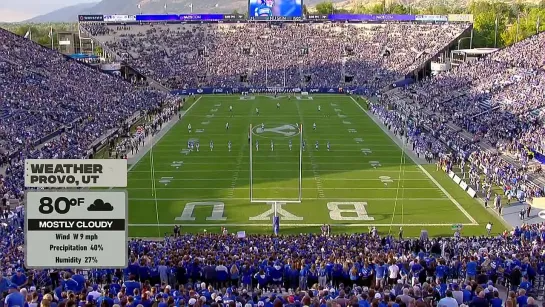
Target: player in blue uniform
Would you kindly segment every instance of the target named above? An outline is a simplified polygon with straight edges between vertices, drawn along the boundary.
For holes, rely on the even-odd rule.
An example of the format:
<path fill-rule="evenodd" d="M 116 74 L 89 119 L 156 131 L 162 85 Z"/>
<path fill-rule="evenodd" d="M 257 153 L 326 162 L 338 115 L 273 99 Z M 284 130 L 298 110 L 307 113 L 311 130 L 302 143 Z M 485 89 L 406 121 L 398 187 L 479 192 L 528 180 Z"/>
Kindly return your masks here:
<path fill-rule="evenodd" d="M 261 4 L 254 10 L 254 16 L 257 17 L 269 17 L 273 16 L 273 12 L 274 0 L 261 0 Z"/>
<path fill-rule="evenodd" d="M 316 140 L 315 145 L 316 150 L 318 150 L 319 146 L 319 142 L 317 141 Z"/>

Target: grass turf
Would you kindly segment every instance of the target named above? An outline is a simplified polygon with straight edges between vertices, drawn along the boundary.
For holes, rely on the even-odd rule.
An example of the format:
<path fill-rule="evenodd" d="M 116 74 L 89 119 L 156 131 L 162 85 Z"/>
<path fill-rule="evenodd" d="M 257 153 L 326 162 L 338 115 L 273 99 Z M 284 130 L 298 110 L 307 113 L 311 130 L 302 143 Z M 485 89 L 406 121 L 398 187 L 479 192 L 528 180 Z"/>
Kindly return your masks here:
<path fill-rule="evenodd" d="M 178 123 L 136 164 L 130 167 L 128 178 L 129 204 L 129 235 L 135 237 L 155 237 L 171 231 L 174 224 L 181 224 L 183 232 L 218 232 L 221 226 L 226 226 L 230 232 L 244 230 L 248 233 L 272 233 L 272 226 L 271 203 L 250 203 L 250 149 L 252 156 L 252 198 L 267 201 L 297 200 L 299 195 L 300 135 L 297 126 L 302 124 L 306 147 L 302 154 L 302 202 L 276 205 L 281 217 L 280 229 L 282 234 L 317 232 L 323 223 L 331 224 L 333 233 L 367 232 L 370 225 L 376 225 L 380 233 L 398 234 L 399 227 L 403 227 L 405 236 L 418 236 L 423 228 L 433 236 L 450 236 L 452 224 L 464 224 L 463 235 L 484 235 L 487 221 L 494 223 L 493 233 L 504 231 L 503 225 L 463 191 L 442 171 L 437 172 L 434 165 L 416 165 L 365 112 L 362 105 L 350 97 L 338 95 L 312 96 L 308 101 L 288 97 L 256 96 L 243 100 L 238 96 L 201 96 L 188 109 L 182 120 Z M 187 143 L 191 139 L 198 140 L 201 148 L 187 153 Z M 248 141 L 249 126 L 254 125 L 251 146 Z M 227 149 L 229 140 L 232 144 L 231 152 Z M 214 149 L 210 150 L 210 141 L 214 142 Z M 259 152 L 255 146 L 255 141 L 259 142 Z M 325 149 L 328 141 L 332 150 Z M 188 132 L 188 124 L 192 125 L 192 131 Z M 270 149 L 272 139 L 275 151 Z M 288 148 L 291 139 L 292 151 Z"/>

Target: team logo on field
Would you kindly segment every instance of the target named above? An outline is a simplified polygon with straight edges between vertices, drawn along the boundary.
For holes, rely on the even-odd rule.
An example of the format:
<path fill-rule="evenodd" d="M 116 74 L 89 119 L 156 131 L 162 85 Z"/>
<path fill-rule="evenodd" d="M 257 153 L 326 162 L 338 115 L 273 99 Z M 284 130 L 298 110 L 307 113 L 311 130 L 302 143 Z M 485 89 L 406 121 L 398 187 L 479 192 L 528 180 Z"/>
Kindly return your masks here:
<path fill-rule="evenodd" d="M 268 138 L 276 138 L 280 137 L 283 138 L 287 138 L 292 137 L 300 133 L 298 126 L 294 124 L 283 124 L 285 125 L 269 127 L 266 125 L 263 129 L 261 126 L 257 126 L 252 129 L 253 134 Z"/>

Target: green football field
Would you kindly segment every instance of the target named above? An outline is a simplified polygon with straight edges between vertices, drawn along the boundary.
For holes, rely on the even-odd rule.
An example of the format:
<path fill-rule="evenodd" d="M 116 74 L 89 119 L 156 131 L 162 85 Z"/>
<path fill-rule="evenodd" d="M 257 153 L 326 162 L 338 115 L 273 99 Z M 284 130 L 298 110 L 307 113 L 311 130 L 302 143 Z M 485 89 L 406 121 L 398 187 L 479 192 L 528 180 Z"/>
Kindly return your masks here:
<path fill-rule="evenodd" d="M 380 233 L 391 233 L 396 236 L 401 226 L 405 236 L 418 236 L 423 228 L 433 236 L 451 236 L 453 224 L 463 224 L 462 235 L 479 235 L 485 233 L 485 224 L 492 221 L 496 233 L 504 230 L 503 225 L 463 191 L 442 171 L 436 171 L 435 165 L 418 165 L 366 114 L 365 103 L 342 95 L 295 97 L 251 96 L 243 99 L 239 96 L 214 95 L 191 98 L 181 121 L 162 137 L 138 163 L 130 166 L 128 177 L 129 205 L 129 234 L 134 237 L 156 237 L 172 231 L 173 225 L 181 225 L 183 232 L 219 232 L 221 226 L 226 226 L 229 232 L 244 230 L 248 233 L 272 233 L 272 218 L 276 213 L 280 218 L 280 233 L 285 234 L 311 232 L 319 232 L 321 224 L 330 224 L 334 233 L 368 232 L 370 226 L 377 226 Z M 189 151 L 187 143 L 192 139 L 201 146 Z M 304 151 L 301 145 L 301 135 L 305 145 Z M 251 130 L 251 145 L 248 139 Z"/>

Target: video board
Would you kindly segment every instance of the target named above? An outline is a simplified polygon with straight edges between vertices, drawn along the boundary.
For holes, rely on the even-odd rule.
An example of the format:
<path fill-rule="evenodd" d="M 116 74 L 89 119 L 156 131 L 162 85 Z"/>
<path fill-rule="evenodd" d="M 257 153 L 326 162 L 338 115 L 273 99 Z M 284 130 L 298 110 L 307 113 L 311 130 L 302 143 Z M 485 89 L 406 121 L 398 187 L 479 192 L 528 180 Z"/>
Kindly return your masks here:
<path fill-rule="evenodd" d="M 248 18 L 251 20 L 303 20 L 303 4 L 302 0 L 249 0 L 248 7 Z"/>

